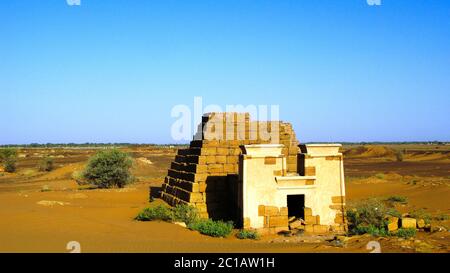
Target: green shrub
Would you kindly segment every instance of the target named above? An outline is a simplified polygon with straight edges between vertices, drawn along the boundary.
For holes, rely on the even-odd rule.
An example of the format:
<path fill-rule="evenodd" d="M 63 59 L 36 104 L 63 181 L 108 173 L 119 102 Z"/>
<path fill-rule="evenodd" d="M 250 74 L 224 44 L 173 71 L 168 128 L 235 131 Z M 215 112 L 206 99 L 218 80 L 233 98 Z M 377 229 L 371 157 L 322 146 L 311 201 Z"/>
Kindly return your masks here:
<path fill-rule="evenodd" d="M 382 173 L 379 173 L 375 174 L 375 177 L 379 179 L 384 179 L 385 177 L 386 176 Z"/>
<path fill-rule="evenodd" d="M 397 210 L 394 208 L 389 208 L 388 210 L 387 208 L 386 215 L 396 217 L 400 219 L 401 217 L 402 219 L 402 214 Z"/>
<path fill-rule="evenodd" d="M 3 164 L 4 170 L 11 173 L 15 172 L 17 168 L 16 169 L 17 155 L 17 150 L 12 148 L 8 148 L 4 149 L 0 149 L 0 160 Z"/>
<path fill-rule="evenodd" d="M 199 218 L 197 209 L 191 206 L 182 204 L 183 205 L 178 205 L 174 208 L 172 208 L 173 215 L 173 219 L 174 221 L 183 222 L 187 225 L 189 225 L 197 221 Z"/>
<path fill-rule="evenodd" d="M 135 219 L 139 221 L 152 221 L 156 220 L 165 221 L 172 221 L 173 217 L 172 209 L 166 206 L 160 205 L 159 206 L 151 208 L 146 208 L 141 212 L 139 213 Z"/>
<path fill-rule="evenodd" d="M 432 217 L 431 215 L 424 210 L 422 209 L 418 209 L 420 210 L 416 210 L 410 213 L 410 217 L 418 219 L 423 219 L 425 222 L 427 224 L 431 223 Z"/>
<path fill-rule="evenodd" d="M 11 173 L 15 172 L 17 168 L 16 163 L 16 159 L 11 157 L 9 158 L 8 158 L 3 161 L 4 169 L 7 172 Z"/>
<path fill-rule="evenodd" d="M 73 172 L 71 176 L 73 180 L 74 179 L 77 183 L 77 184 L 82 185 L 84 185 L 89 184 L 84 180 L 83 173 L 84 172 L 77 170 Z"/>
<path fill-rule="evenodd" d="M 44 172 L 49 172 L 53 170 L 54 168 L 54 162 L 53 158 L 49 157 L 44 157 L 39 163 L 38 167 L 39 171 Z"/>
<path fill-rule="evenodd" d="M 256 231 L 248 230 L 240 230 L 236 235 L 237 238 L 242 239 L 252 239 L 254 240 L 259 239 L 259 235 Z"/>
<path fill-rule="evenodd" d="M 450 216 L 446 214 L 441 214 L 435 217 L 435 219 L 439 221 L 445 221 L 450 219 Z"/>
<path fill-rule="evenodd" d="M 203 219 L 190 224 L 189 227 L 190 229 L 198 231 L 202 234 L 207 235 L 214 237 L 226 237 L 232 232 L 233 228 L 233 222 L 214 221 L 210 219 L 205 220 Z"/>
<path fill-rule="evenodd" d="M 387 223 L 385 217 L 386 213 L 388 210 L 382 202 L 377 199 L 369 199 L 359 203 L 352 207 L 347 211 L 347 217 L 350 225 L 354 227 L 361 225 L 369 226 L 371 225 L 377 227 L 385 227 Z"/>
<path fill-rule="evenodd" d="M 0 149 L 0 161 L 2 161 L 2 162 L 8 158 L 12 157 L 15 158 L 17 157 L 17 150 L 13 148 L 6 148 L 4 149 Z"/>
<path fill-rule="evenodd" d="M 373 236 L 375 236 L 384 237 L 389 235 L 389 232 L 383 227 L 376 227 L 372 225 L 366 226 L 362 225 L 358 225 L 357 227 L 353 229 L 353 233 L 356 234 L 370 234 Z"/>
<path fill-rule="evenodd" d="M 394 203 L 400 203 L 404 204 L 408 203 L 408 201 L 407 197 L 401 196 L 391 196 L 386 199 L 386 201 L 388 201 Z"/>
<path fill-rule="evenodd" d="M 406 229 L 404 228 L 400 228 L 394 233 L 393 233 L 395 236 L 407 239 L 416 236 L 416 229 L 412 228 L 408 228 Z"/>
<path fill-rule="evenodd" d="M 138 215 L 135 219 L 139 221 L 149 221 L 158 220 L 170 222 L 176 221 L 177 222 L 183 222 L 189 225 L 195 222 L 199 219 L 197 210 L 193 207 L 188 205 L 178 205 L 175 207 L 169 207 L 161 205 L 151 208 L 146 208 L 138 214 Z"/>
<path fill-rule="evenodd" d="M 132 164 L 132 160 L 127 154 L 116 149 L 101 151 L 92 157 L 90 159 L 86 168 L 83 173 L 83 177 L 87 182 L 95 185 L 100 188 L 123 187 L 127 184 L 132 182 L 133 178 L 130 171 Z"/>

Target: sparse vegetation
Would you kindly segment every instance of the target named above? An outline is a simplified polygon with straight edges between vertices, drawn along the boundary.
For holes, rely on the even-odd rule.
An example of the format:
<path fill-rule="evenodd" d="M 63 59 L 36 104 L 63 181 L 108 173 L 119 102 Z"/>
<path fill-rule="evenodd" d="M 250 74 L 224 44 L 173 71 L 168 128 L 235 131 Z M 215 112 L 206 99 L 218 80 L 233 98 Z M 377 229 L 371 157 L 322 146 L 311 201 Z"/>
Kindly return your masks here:
<path fill-rule="evenodd" d="M 232 232 L 233 228 L 233 224 L 232 222 L 214 221 L 210 219 L 203 219 L 197 221 L 193 223 L 188 226 L 191 230 L 195 230 L 200 232 L 202 234 L 214 237 L 226 237 Z"/>
<path fill-rule="evenodd" d="M 101 188 L 108 188 L 117 187 L 121 188 L 133 181 L 133 178 L 130 171 L 132 164 L 132 160 L 127 154 L 116 149 L 97 152 L 97 154 L 91 157 L 86 168 L 83 173 L 83 177 L 87 182 L 95 185 Z"/>
<path fill-rule="evenodd" d="M 189 225 L 197 221 L 198 221 L 199 217 L 198 214 L 197 209 L 191 206 L 186 205 L 182 204 L 184 205 L 178 205 L 174 208 L 172 209 L 173 215 L 173 220 L 176 221 L 183 222 L 187 225 Z"/>
<path fill-rule="evenodd" d="M 400 196 L 394 195 L 396 196 L 391 196 L 386 199 L 386 201 L 394 203 L 399 203 L 404 204 L 408 203 L 408 201 L 407 197 L 401 196 Z"/>
<path fill-rule="evenodd" d="M 150 208 L 146 208 L 138 214 L 138 215 L 135 219 L 139 221 L 152 221 L 157 220 L 171 222 L 184 222 L 187 226 L 197 221 L 199 217 L 196 208 L 184 204 L 182 205 L 178 205 L 175 207 L 169 207 L 161 205 L 154 207 Z"/>
<path fill-rule="evenodd" d="M 362 225 L 358 225 L 353 231 L 354 234 L 369 234 L 373 236 L 380 237 L 385 237 L 389 235 L 389 232 L 383 227 L 377 227 L 373 225 L 367 225 L 369 226 Z"/>
<path fill-rule="evenodd" d="M 385 177 L 386 176 L 382 173 L 379 173 L 375 174 L 375 177 L 379 179 L 384 179 Z"/>
<path fill-rule="evenodd" d="M 412 228 L 406 228 L 408 229 L 402 228 L 398 229 L 393 235 L 406 239 L 417 236 L 416 235 L 416 229 Z"/>
<path fill-rule="evenodd" d="M 416 210 L 410 213 L 411 218 L 422 219 L 424 220 L 426 224 L 429 224 L 431 222 L 432 218 L 432 216 L 424 210 L 422 209 L 418 209 L 420 210 Z"/>
<path fill-rule="evenodd" d="M 166 206 L 161 205 L 151 208 L 146 208 L 138 214 L 136 218 L 135 219 L 139 221 L 153 221 L 157 220 L 162 221 L 172 221 L 173 219 L 173 214 L 171 208 Z"/>
<path fill-rule="evenodd" d="M 259 235 L 256 231 L 252 230 L 240 230 L 236 235 L 237 238 L 242 239 L 250 239 L 254 240 L 259 239 Z"/>
<path fill-rule="evenodd" d="M 85 185 L 87 184 L 85 180 L 84 182 L 83 172 L 81 171 L 74 171 L 71 176 L 73 180 L 74 179 L 79 185 Z"/>
<path fill-rule="evenodd" d="M 15 172 L 17 168 L 16 166 L 17 158 L 17 150 L 13 148 L 7 148 L 3 149 L 0 149 L 0 160 L 2 163 L 5 171 L 11 173 Z"/>
<path fill-rule="evenodd" d="M 351 234 L 360 234 L 369 233 L 376 236 L 383 236 L 388 233 L 386 229 L 387 223 L 386 215 L 390 212 L 392 213 L 392 209 L 388 209 L 383 202 L 377 199 L 368 199 L 357 204 L 351 208 L 347 212 L 347 218 L 349 222 L 349 230 Z"/>
<path fill-rule="evenodd" d="M 445 221 L 450 219 L 450 216 L 446 214 L 439 214 L 441 215 L 437 215 L 437 216 L 433 218 L 436 220 L 441 221 Z"/>
<path fill-rule="evenodd" d="M 195 208 L 187 205 L 178 205 L 175 207 L 168 207 L 163 205 L 159 205 L 151 208 L 146 208 L 138 214 L 135 220 L 142 221 L 154 221 L 156 220 L 170 222 L 184 222 L 189 228 L 189 229 L 198 231 L 202 234 L 214 237 L 225 237 L 229 235 L 233 229 L 233 222 L 214 221 L 210 219 L 199 219 L 197 211 Z"/>
<path fill-rule="evenodd" d="M 49 157 L 45 157 L 39 162 L 38 167 L 39 171 L 44 172 L 49 172 L 53 170 L 54 168 L 54 162 L 53 158 Z"/>

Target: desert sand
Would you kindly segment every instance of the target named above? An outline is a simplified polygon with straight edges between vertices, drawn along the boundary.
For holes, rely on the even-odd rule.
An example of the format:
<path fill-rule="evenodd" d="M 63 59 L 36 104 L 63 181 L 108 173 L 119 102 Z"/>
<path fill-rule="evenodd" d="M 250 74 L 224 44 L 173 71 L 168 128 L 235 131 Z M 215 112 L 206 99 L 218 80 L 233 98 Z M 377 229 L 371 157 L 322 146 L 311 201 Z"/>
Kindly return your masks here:
<path fill-rule="evenodd" d="M 419 232 L 415 239 L 405 240 L 394 238 L 373 238 L 369 235 L 348 237 L 344 245 L 334 245 L 331 237 L 313 236 L 285 237 L 281 235 L 264 237 L 256 241 L 238 239 L 233 236 L 226 238 L 212 238 L 173 224 L 162 222 L 138 222 L 133 219 L 141 209 L 162 203 L 161 199 L 149 204 L 149 188 L 161 186 L 170 163 L 175 155 L 176 149 L 140 146 L 131 148 L 121 148 L 134 158 L 133 174 L 138 178 L 135 183 L 122 189 L 91 189 L 79 186 L 73 178 L 73 173 L 82 170 L 89 156 L 95 153 L 96 149 L 59 148 L 39 149 L 19 149 L 18 172 L 11 174 L 0 171 L 0 252 L 70 252 L 66 248 L 67 242 L 76 241 L 80 243 L 82 252 L 370 252 L 366 248 L 368 241 L 379 240 L 383 252 L 450 252 L 449 220 L 433 220 L 432 225 L 444 229 L 431 233 Z M 408 198 L 408 204 L 399 204 L 397 209 L 402 212 L 422 209 L 434 216 L 450 214 L 450 146 L 406 145 L 403 162 L 397 161 L 392 151 L 399 147 L 375 146 L 362 148 L 350 146 L 344 147 L 347 197 L 349 203 L 367 198 L 400 195 Z M 40 159 L 48 155 L 55 158 L 56 169 L 50 172 L 39 172 L 36 166 Z"/>

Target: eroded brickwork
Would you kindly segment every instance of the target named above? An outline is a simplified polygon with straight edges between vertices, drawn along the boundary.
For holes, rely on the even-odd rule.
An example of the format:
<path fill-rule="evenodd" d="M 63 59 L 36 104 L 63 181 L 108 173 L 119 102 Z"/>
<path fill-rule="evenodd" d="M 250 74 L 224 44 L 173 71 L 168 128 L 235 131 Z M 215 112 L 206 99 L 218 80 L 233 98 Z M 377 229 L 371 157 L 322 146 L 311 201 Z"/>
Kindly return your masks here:
<path fill-rule="evenodd" d="M 239 168 L 239 157 L 242 153 L 240 145 L 278 143 L 285 145 L 281 153 L 287 157 L 287 172 L 297 173 L 297 155 L 299 151 L 297 138 L 291 124 L 283 122 L 269 122 L 251 121 L 248 113 L 211 113 L 203 116 L 202 123 L 196 136 L 187 149 L 180 149 L 171 165 L 162 188 L 162 199 L 172 205 L 183 203 L 195 206 L 204 218 L 209 217 L 215 219 L 231 219 L 236 215 L 229 215 L 234 212 L 235 198 Z M 271 159 L 267 159 L 268 165 Z"/>

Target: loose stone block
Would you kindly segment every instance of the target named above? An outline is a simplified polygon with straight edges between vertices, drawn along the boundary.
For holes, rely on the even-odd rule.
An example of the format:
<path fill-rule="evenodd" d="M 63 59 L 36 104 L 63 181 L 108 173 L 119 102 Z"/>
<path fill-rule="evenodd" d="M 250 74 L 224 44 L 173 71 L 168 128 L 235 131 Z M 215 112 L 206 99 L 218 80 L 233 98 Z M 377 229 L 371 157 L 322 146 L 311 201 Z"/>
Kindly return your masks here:
<path fill-rule="evenodd" d="M 402 228 L 413 228 L 415 229 L 416 227 L 416 223 L 417 225 L 416 219 L 412 218 L 402 218 L 401 220 L 401 224 Z"/>
<path fill-rule="evenodd" d="M 388 227 L 387 225 L 388 231 L 395 231 L 399 228 L 398 227 L 399 218 L 395 217 L 389 217 L 388 220 Z"/>

